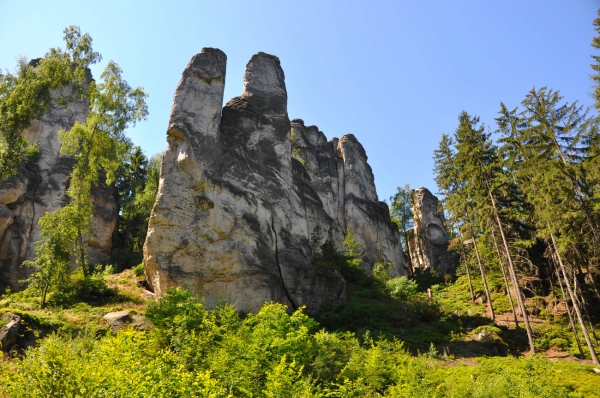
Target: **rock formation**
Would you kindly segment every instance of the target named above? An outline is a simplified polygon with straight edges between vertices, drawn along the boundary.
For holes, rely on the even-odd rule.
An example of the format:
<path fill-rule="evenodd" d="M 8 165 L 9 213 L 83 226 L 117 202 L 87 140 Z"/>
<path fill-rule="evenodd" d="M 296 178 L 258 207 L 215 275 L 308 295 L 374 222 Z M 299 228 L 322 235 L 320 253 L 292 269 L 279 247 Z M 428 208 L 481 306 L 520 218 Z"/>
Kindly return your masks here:
<path fill-rule="evenodd" d="M 182 286 L 203 297 L 208 306 L 222 300 L 234 303 L 241 311 L 256 311 L 267 301 L 283 302 L 294 308 L 305 305 L 311 310 L 317 309 L 327 299 L 343 302 L 346 298 L 345 281 L 338 271 L 315 268 L 312 262 L 325 240 L 335 242 L 340 250 L 346 228 L 351 227 L 364 250 L 365 268 L 369 270 L 375 261 L 388 261 L 391 275 L 405 273 L 397 229 L 390 222 L 387 205 L 378 202 L 371 170 L 364 149 L 352 135 L 328 141 L 316 127 L 306 127 L 299 118 L 290 123 L 287 112 L 287 95 L 282 68 L 277 57 L 263 53 L 255 54 L 246 66 L 243 94 L 232 99 L 222 108 L 225 81 L 226 55 L 218 49 L 206 48 L 190 60 L 176 89 L 167 135 L 168 148 L 163 159 L 158 195 L 150 220 L 144 251 L 144 260 L 148 282 L 159 296 L 172 286 Z M 295 138 L 294 148 L 299 149 L 301 161 L 292 156 L 292 126 Z"/>
<path fill-rule="evenodd" d="M 442 213 L 438 212 L 438 198 L 431 193 L 427 188 L 421 187 L 414 191 L 414 203 L 412 207 L 414 224 L 414 233 L 409 236 L 409 246 L 411 262 L 414 271 L 424 271 L 428 269 L 433 269 L 443 275 L 449 273 L 455 269 L 458 263 L 457 259 L 452 253 L 447 250 L 450 238 L 446 230 L 444 223 L 444 217 Z"/>
<path fill-rule="evenodd" d="M 22 164 L 17 175 L 0 183 L 0 280 L 2 284 L 18 287 L 18 281 L 28 277 L 33 269 L 21 267 L 22 262 L 35 259 L 35 244 L 41 237 L 41 228 L 38 223 L 40 218 L 47 212 L 52 212 L 64 206 L 70 200 L 66 194 L 74 160 L 60 154 L 59 130 L 68 129 L 77 121 L 84 123 L 88 112 L 89 104 L 88 100 L 76 98 L 68 103 L 66 108 L 60 106 L 53 109 L 40 120 L 34 122 L 24 134 L 29 142 L 38 142 L 41 155 L 36 164 Z M 112 189 L 104 184 L 93 188 L 92 197 L 95 207 L 93 224 L 95 233 L 93 238 L 89 242 L 89 259 L 91 263 L 96 263 L 109 259 L 112 242 L 112 235 L 117 219 L 117 204 L 112 194 Z M 72 88 L 66 87 L 57 91 L 54 95 L 70 95 Z"/>

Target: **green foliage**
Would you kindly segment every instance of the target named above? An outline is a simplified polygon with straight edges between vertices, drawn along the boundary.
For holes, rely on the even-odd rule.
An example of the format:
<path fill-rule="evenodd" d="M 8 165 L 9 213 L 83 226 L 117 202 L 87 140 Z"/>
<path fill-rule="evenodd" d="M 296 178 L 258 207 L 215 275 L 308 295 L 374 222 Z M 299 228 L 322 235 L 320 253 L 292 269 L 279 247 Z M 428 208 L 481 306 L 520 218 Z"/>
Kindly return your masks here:
<path fill-rule="evenodd" d="M 27 281 L 30 287 L 38 292 L 41 299 L 41 307 L 45 305 L 48 291 L 59 291 L 70 283 L 70 278 L 71 266 L 70 259 L 71 246 L 74 245 L 74 236 L 76 236 L 76 226 L 71 222 L 64 222 L 57 212 L 47 214 L 38 221 L 42 229 L 42 238 L 35 246 L 36 257 L 34 261 L 24 261 L 23 266 L 32 267 L 35 271 Z M 69 207 L 64 212 L 65 215 L 73 210 Z M 74 217 L 63 217 L 71 221 Z"/>
<path fill-rule="evenodd" d="M 76 275 L 69 283 L 53 293 L 49 301 L 50 305 L 64 308 L 72 306 L 80 303 L 84 303 L 92 305 L 100 305 L 111 301 L 116 298 L 117 294 L 116 290 L 108 287 L 102 275 L 95 275 L 84 277 L 81 275 Z"/>
<path fill-rule="evenodd" d="M 410 356 L 399 341 L 374 340 L 366 333 L 361 343 L 352 333 L 334 333 L 321 330 L 316 322 L 301 311 L 291 313 L 281 304 L 267 304 L 256 314 L 242 317 L 225 305 L 208 311 L 200 301 L 184 291 L 172 289 L 148 311 L 157 324 L 151 332 L 139 332 L 131 329 L 96 337 L 89 332 L 72 337 L 53 335 L 43 340 L 38 348 L 30 349 L 22 358 L 0 362 L 0 395 L 15 397 L 74 396 L 111 396 L 128 397 L 151 396 L 192 396 L 215 397 L 246 396 L 289 397 L 411 397 L 415 396 L 446 397 L 551 397 L 597 396 L 596 377 L 589 366 L 569 362 L 552 362 L 535 356 L 527 358 L 501 357 L 476 359 L 475 366 L 470 362 L 441 360 L 435 344 L 427 343 L 421 356 Z M 486 325 L 486 331 L 498 333 L 497 329 Z"/>
<path fill-rule="evenodd" d="M 297 136 L 293 128 L 292 128 L 290 132 L 292 147 L 292 158 L 298 160 L 302 165 L 306 165 L 306 161 L 302 156 L 302 150 L 300 146 L 299 145 Z"/>
<path fill-rule="evenodd" d="M 410 188 L 410 184 L 405 184 L 405 187 L 397 187 L 397 191 L 395 195 L 390 198 L 390 215 L 392 222 L 397 223 L 400 233 L 400 237 L 403 249 L 407 254 L 409 252 L 408 241 L 408 235 L 409 231 L 413 226 L 413 215 L 412 208 L 414 192 Z"/>
<path fill-rule="evenodd" d="M 74 158 L 76 162 L 73 169 L 67 194 L 71 200 L 66 206 L 42 217 L 39 222 L 42 227 L 42 239 L 36 243 L 36 259 L 25 264 L 36 269 L 29 281 L 40 293 L 42 306 L 44 307 L 48 291 L 62 291 L 68 284 L 72 258 L 81 267 L 84 277 L 88 276 L 87 251 L 87 241 L 93 236 L 92 219 L 94 206 L 91 201 L 91 188 L 98 185 L 101 178 L 105 179 L 107 184 L 111 184 L 127 147 L 124 131 L 128 126 L 146 118 L 148 112 L 145 100 L 146 95 L 141 88 L 132 89 L 122 77 L 122 71 L 114 61 L 108 62 L 98 82 L 92 80 L 88 85 L 81 84 L 86 73 L 85 68 L 90 64 L 100 59 L 99 54 L 92 52 L 90 35 L 81 35 L 78 28 L 65 29 L 66 52 L 53 48 L 47 57 L 52 60 L 61 59 L 63 69 L 58 86 L 47 85 L 41 98 L 47 97 L 47 101 L 39 104 L 36 111 L 28 114 L 18 123 L 14 124 L 12 134 L 18 134 L 29 125 L 31 118 L 47 111 L 52 97 L 49 92 L 72 81 L 78 84 L 77 95 L 89 99 L 90 108 L 85 124 L 76 122 L 69 131 L 60 130 L 61 153 Z M 83 291 L 91 286 L 79 286 Z M 47 61 L 43 60 L 39 63 L 44 66 Z M 26 71 L 34 74 L 36 69 Z M 34 103 L 40 99 L 33 98 Z"/>
<path fill-rule="evenodd" d="M 116 63 L 110 60 L 100 77 L 101 83 L 90 83 L 89 92 L 91 107 L 85 124 L 77 123 L 68 131 L 60 131 L 61 153 L 74 157 L 76 161 L 71 178 L 71 184 L 67 192 L 72 201 L 58 212 L 63 218 L 64 222 L 73 223 L 78 227 L 75 242 L 76 250 L 71 254 L 76 257 L 78 264 L 85 270 L 87 264 L 85 235 L 92 235 L 91 223 L 93 206 L 90 202 L 90 192 L 92 185 L 98 186 L 101 170 L 105 173 L 107 184 L 111 184 L 115 179 L 116 172 L 124 156 L 127 146 L 123 132 L 128 126 L 146 118 L 147 114 L 146 95 L 141 88 L 132 89 L 122 77 L 122 71 Z"/>
<path fill-rule="evenodd" d="M 28 142 L 22 135 L 23 131 L 29 127 L 32 121 L 39 119 L 47 112 L 68 102 L 71 98 L 55 93 L 54 90 L 72 83 L 77 85 L 82 83 L 86 75 L 86 68 L 102 59 L 101 55 L 92 51 L 92 38 L 87 34 L 81 34 L 79 27 L 71 26 L 63 31 L 66 49 L 52 48 L 43 58 L 29 63 L 23 58 L 18 60 L 17 69 L 14 74 L 0 71 L 0 184 L 7 178 L 16 174 L 19 165 L 24 159 L 35 160 L 37 144 Z M 75 92 L 76 97 L 82 95 L 81 88 Z"/>
<path fill-rule="evenodd" d="M 135 276 L 139 278 L 145 276 L 145 270 L 144 265 L 145 264 L 141 263 L 139 264 L 133 268 L 133 273 L 134 271 Z"/>
<path fill-rule="evenodd" d="M 576 343 L 571 329 L 567 320 L 559 318 L 551 319 L 546 322 L 534 325 L 533 329 L 537 337 L 535 341 L 537 347 L 543 349 L 549 349 L 554 347 L 564 349 L 565 351 L 569 351 L 571 345 Z M 578 356 L 579 354 L 578 350 L 571 353 Z"/>
<path fill-rule="evenodd" d="M 414 277 L 414 281 L 418 286 L 420 291 L 425 291 L 429 288 L 433 286 L 444 282 L 444 276 L 432 268 L 428 268 L 423 272 L 417 272 Z"/>
<path fill-rule="evenodd" d="M 386 282 L 386 287 L 389 293 L 392 297 L 402 301 L 411 301 L 418 296 L 418 284 L 413 280 L 408 279 L 406 276 L 400 276 L 391 279 Z"/>
<path fill-rule="evenodd" d="M 372 269 L 373 278 L 383 283 L 385 283 L 390 279 L 389 274 L 389 270 L 391 267 L 391 263 L 384 260 L 376 262 L 373 266 Z"/>
<path fill-rule="evenodd" d="M 134 146 L 129 149 L 124 161 L 117 170 L 116 186 L 118 193 L 120 209 L 118 223 L 118 230 L 111 258 L 119 270 L 129 268 L 141 262 L 143 257 L 142 251 L 146 236 L 150 214 L 158 191 L 162 154 L 155 154 L 149 161 L 138 146 Z"/>

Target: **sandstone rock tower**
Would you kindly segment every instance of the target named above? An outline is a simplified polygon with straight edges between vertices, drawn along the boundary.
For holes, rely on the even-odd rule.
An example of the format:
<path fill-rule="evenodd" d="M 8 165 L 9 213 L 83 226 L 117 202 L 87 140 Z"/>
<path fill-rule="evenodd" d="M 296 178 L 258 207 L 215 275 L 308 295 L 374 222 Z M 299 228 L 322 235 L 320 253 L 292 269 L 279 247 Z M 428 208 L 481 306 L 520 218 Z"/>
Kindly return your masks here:
<path fill-rule="evenodd" d="M 352 135 L 328 141 L 316 127 L 305 127 L 301 119 L 290 122 L 287 112 L 287 95 L 282 68 L 277 57 L 263 53 L 255 54 L 246 66 L 243 94 L 232 99 L 222 108 L 225 81 L 226 55 L 218 49 L 204 48 L 186 67 L 175 93 L 167 135 L 168 148 L 163 158 L 158 195 L 150 220 L 144 255 L 147 280 L 158 295 L 173 286 L 182 286 L 203 297 L 209 307 L 222 299 L 235 304 L 240 311 L 257 311 L 265 301 L 281 301 L 294 308 L 305 305 L 311 310 L 318 309 L 325 299 L 346 300 L 345 281 L 339 272 L 315 268 L 312 261 L 326 239 L 334 241 L 340 249 L 346 227 L 352 227 L 364 250 L 364 259 L 367 270 L 376 261 L 388 261 L 391 275 L 404 274 L 404 263 L 397 230 L 390 221 L 387 206 L 377 200 L 373 177 L 364 149 Z M 295 134 L 294 149 L 300 149 L 303 162 L 292 157 L 292 126 Z"/>
<path fill-rule="evenodd" d="M 18 281 L 27 278 L 33 270 L 20 265 L 26 260 L 33 260 L 35 256 L 35 244 L 41 237 L 41 228 L 38 224 L 39 220 L 45 213 L 54 211 L 66 205 L 69 199 L 66 193 L 69 183 L 69 177 L 74 163 L 73 159 L 60 154 L 59 130 L 71 128 L 76 120 L 84 124 L 88 113 L 89 103 L 86 99 L 75 99 L 67 104 L 66 109 L 61 106 L 50 111 L 41 120 L 33 122 L 29 129 L 23 133 L 29 142 L 38 142 L 41 154 L 40 158 L 35 164 L 21 165 L 18 174 L 0 183 L 0 283 L 15 287 L 18 286 Z M 95 264 L 109 259 L 112 242 L 112 234 L 117 222 L 117 203 L 113 196 L 113 190 L 104 184 L 100 184 L 92 190 L 92 200 L 95 205 L 93 225 L 95 233 L 94 238 L 88 242 L 89 248 L 89 261 Z M 63 95 L 68 98 L 73 92 L 69 86 L 56 91 L 55 96 Z M 86 79 L 91 80 L 91 74 Z"/>
<path fill-rule="evenodd" d="M 450 237 L 444 225 L 444 218 L 443 214 L 438 212 L 438 198 L 431 193 L 427 188 L 421 187 L 414 191 L 414 204 L 412 208 L 413 212 L 414 226 L 414 233 L 410 235 L 409 244 L 411 262 L 413 269 L 423 271 L 431 268 L 443 275 L 452 271 L 456 268 L 458 262 L 454 255 L 447 250 Z"/>

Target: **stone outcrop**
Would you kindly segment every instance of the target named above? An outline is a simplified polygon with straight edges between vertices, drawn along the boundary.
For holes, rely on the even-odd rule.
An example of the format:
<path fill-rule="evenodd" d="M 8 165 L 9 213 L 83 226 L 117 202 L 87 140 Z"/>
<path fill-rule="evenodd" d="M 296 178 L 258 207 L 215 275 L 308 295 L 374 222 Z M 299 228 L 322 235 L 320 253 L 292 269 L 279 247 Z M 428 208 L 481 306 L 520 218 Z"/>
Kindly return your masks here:
<path fill-rule="evenodd" d="M 123 328 L 127 327 L 131 327 L 137 330 L 146 330 L 150 328 L 154 324 L 150 320 L 141 315 L 132 312 L 128 310 L 123 310 L 121 311 L 111 312 L 103 316 L 103 318 L 111 328 L 112 332 L 116 333 Z"/>
<path fill-rule="evenodd" d="M 326 239 L 335 242 L 340 250 L 346 228 L 351 227 L 364 250 L 365 267 L 368 271 L 375 261 L 389 261 L 391 275 L 404 274 L 404 264 L 397 231 L 390 222 L 387 206 L 377 200 L 372 173 L 364 149 L 352 135 L 328 141 L 316 127 L 305 127 L 301 119 L 290 122 L 287 112 L 287 95 L 282 68 L 277 57 L 263 53 L 255 54 L 247 64 L 243 94 L 232 99 L 222 108 L 225 81 L 226 55 L 218 49 L 206 48 L 190 60 L 176 89 L 167 135 L 168 148 L 163 158 L 158 195 L 150 220 L 144 251 L 144 258 L 147 280 L 157 294 L 163 294 L 168 287 L 181 286 L 203 297 L 209 307 L 222 300 L 233 303 L 242 311 L 256 311 L 267 301 L 283 302 L 294 309 L 305 304 L 310 311 L 319 308 L 326 299 L 341 302 L 346 300 L 345 281 L 338 271 L 316 268 L 312 262 Z M 300 149 L 300 161 L 292 156 L 292 126 L 295 134 L 294 149 Z"/>
<path fill-rule="evenodd" d="M 438 198 L 431 193 L 427 188 L 421 187 L 414 191 L 414 202 L 412 207 L 413 213 L 414 229 L 413 233 L 409 235 L 409 246 L 411 262 L 414 271 L 417 272 L 432 269 L 442 274 L 450 273 L 456 268 L 458 261 L 455 255 L 448 251 L 448 246 L 450 237 L 444 224 L 444 215 L 438 211 Z"/>
<path fill-rule="evenodd" d="M 0 347 L 3 352 L 7 352 L 11 351 L 17 342 L 21 325 L 21 316 L 7 312 L 3 314 L 1 318 L 6 324 L 0 328 Z"/>
<path fill-rule="evenodd" d="M 4 284 L 18 287 L 18 281 L 28 277 L 33 269 L 21 266 L 22 262 L 35 259 L 35 244 L 41 237 L 41 228 L 38 220 L 47 212 L 53 212 L 68 203 L 69 199 L 66 193 L 69 183 L 69 178 L 75 160 L 60 154 L 59 129 L 69 129 L 76 121 L 85 122 L 89 107 L 89 101 L 75 98 L 64 107 L 60 106 L 54 108 L 38 121 L 34 121 L 24 133 L 29 142 L 39 142 L 40 159 L 33 164 L 24 164 L 20 166 L 18 174 L 0 183 L 0 280 Z M 112 189 L 102 183 L 93 189 L 92 197 L 95 207 L 93 224 L 95 233 L 93 238 L 89 242 L 89 259 L 91 263 L 98 263 L 109 258 L 112 242 L 112 234 L 117 222 L 117 204 L 112 194 Z M 72 88 L 66 86 L 53 94 L 57 97 L 61 95 L 70 96 Z"/>
<path fill-rule="evenodd" d="M 337 231 L 346 231 L 349 227 L 354 231 L 356 241 L 362 246 L 364 263 L 367 273 L 375 262 L 384 262 L 390 266 L 388 272 L 392 277 L 405 274 L 404 263 L 397 225 L 390 222 L 389 209 L 386 203 L 378 201 L 372 170 L 367 161 L 367 156 L 363 147 L 354 135 L 350 134 L 327 141 L 325 135 L 315 126 L 306 127 L 301 119 L 294 119 L 291 123 L 295 139 L 293 147 L 300 150 L 300 157 L 310 178 L 312 187 L 318 195 L 326 212 L 334 221 Z M 336 242 L 343 242 L 343 236 L 337 236 Z M 344 249 L 338 245 L 338 249 Z"/>

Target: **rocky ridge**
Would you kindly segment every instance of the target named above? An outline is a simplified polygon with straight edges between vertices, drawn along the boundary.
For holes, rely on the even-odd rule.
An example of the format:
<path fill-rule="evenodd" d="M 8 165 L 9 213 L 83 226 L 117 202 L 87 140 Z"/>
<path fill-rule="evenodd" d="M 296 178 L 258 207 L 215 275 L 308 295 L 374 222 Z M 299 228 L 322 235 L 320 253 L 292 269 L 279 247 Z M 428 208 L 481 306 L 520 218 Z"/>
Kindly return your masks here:
<path fill-rule="evenodd" d="M 204 48 L 186 67 L 175 93 L 167 135 L 168 148 L 163 158 L 159 190 L 150 221 L 144 252 L 144 258 L 147 280 L 158 295 L 162 294 L 171 286 L 182 286 L 203 297 L 209 307 L 222 300 L 234 303 L 241 311 L 257 311 L 265 301 L 281 301 L 294 309 L 305 304 L 309 310 L 316 310 L 327 300 L 346 301 L 345 281 L 338 271 L 317 268 L 313 263 L 323 243 L 329 239 L 341 250 L 346 228 L 352 228 L 363 249 L 363 266 L 369 273 L 374 262 L 386 262 L 391 276 L 406 274 L 397 229 L 390 221 L 387 205 L 378 201 L 372 172 L 362 145 L 351 135 L 329 140 L 314 126 L 306 127 L 301 119 L 289 120 L 287 112 L 287 94 L 283 72 L 278 57 L 263 53 L 255 54 L 247 65 L 243 93 L 222 107 L 226 67 L 226 55 L 218 49 Z"/>

